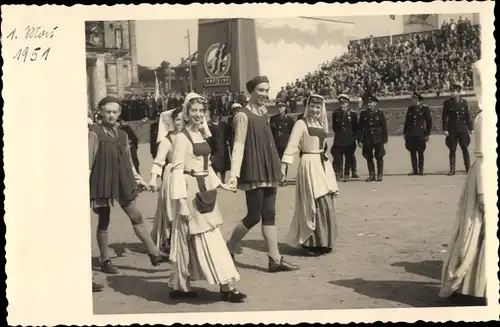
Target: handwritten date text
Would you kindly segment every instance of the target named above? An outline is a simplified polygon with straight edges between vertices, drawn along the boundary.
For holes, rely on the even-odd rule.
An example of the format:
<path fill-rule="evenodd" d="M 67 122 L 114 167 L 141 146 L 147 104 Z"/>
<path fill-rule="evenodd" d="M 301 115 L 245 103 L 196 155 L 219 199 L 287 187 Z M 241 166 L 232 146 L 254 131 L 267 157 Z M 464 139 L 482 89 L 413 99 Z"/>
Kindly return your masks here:
<path fill-rule="evenodd" d="M 43 49 L 40 47 L 31 48 L 29 47 L 25 47 L 19 49 L 14 56 L 13 59 L 16 60 L 24 62 L 29 61 L 33 62 L 38 61 L 42 61 L 42 60 L 46 61 L 48 60 L 51 49 L 50 47 Z"/>

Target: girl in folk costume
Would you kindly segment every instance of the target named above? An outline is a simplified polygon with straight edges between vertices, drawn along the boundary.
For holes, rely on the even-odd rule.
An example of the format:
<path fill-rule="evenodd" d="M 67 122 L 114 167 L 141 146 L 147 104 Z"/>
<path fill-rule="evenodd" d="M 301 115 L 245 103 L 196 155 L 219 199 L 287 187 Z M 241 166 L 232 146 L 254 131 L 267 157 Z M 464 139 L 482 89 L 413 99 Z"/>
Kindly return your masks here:
<path fill-rule="evenodd" d="M 484 177 L 482 169 L 483 159 L 483 152 L 481 132 L 482 126 L 482 112 L 480 111 L 475 120 L 474 132 L 475 148 L 475 161 L 467 175 L 460 198 L 455 225 L 444 261 L 442 271 L 440 297 L 449 297 L 454 294 L 469 297 L 484 305 L 486 297 L 485 244 L 485 223 L 484 200 Z M 474 81 L 479 108 L 483 109 L 483 99 L 480 76 L 484 71 L 484 62 L 480 60 L 474 64 Z"/>
<path fill-rule="evenodd" d="M 328 122 L 324 98 L 318 95 L 311 95 L 307 101 L 303 118 L 297 121 L 293 128 L 285 151 L 282 160 L 282 171 L 284 175 L 288 166 L 292 164 L 296 153 L 299 152 L 300 158 L 296 181 L 296 190 L 295 211 L 287 238 L 288 242 L 293 246 L 301 246 L 308 255 L 319 255 L 331 252 L 334 246 L 337 235 L 337 226 L 334 207 L 334 199 L 337 195 L 339 190 L 333 169 L 326 161 L 328 160 L 325 154 L 325 146 L 328 129 Z"/>
<path fill-rule="evenodd" d="M 135 200 L 139 192 L 138 185 L 143 187 L 147 185 L 136 171 L 132 162 L 127 134 L 119 128 L 117 122 L 121 112 L 119 100 L 110 97 L 106 97 L 100 101 L 98 105 L 102 122 L 93 125 L 89 133 L 90 198 L 90 205 L 98 216 L 97 239 L 100 252 L 101 266 L 104 273 L 117 274 L 119 270 L 111 263 L 108 252 L 108 227 L 110 223 L 110 208 L 117 202 L 129 217 L 137 236 L 145 246 L 149 254 L 152 265 L 156 266 L 168 259 L 165 255 L 156 249 L 154 243 L 146 229 L 142 215 L 137 209 Z"/>
<path fill-rule="evenodd" d="M 151 189 L 155 191 L 159 191 L 157 207 L 155 215 L 154 227 L 150 233 L 158 249 L 169 250 L 169 242 L 171 233 L 172 215 L 172 202 L 170 196 L 170 172 L 171 168 L 173 143 L 177 134 L 183 128 L 182 108 L 172 110 L 166 111 L 161 114 L 159 119 L 158 136 L 158 151 L 153 163 L 151 171 L 151 179 L 149 184 Z M 161 185 L 158 189 L 157 182 L 157 178 L 161 176 Z"/>
<path fill-rule="evenodd" d="M 176 137 L 173 148 L 173 157 L 170 186 L 171 197 L 174 202 L 172 213 L 173 220 L 170 259 L 173 265 L 171 278 L 169 284 L 172 289 L 170 296 L 174 298 L 191 298 L 198 295 L 190 289 L 190 280 L 204 280 L 211 284 L 219 284 L 222 301 L 233 302 L 241 302 L 247 297 L 235 289 L 233 285 L 240 278 L 219 228 L 222 223 L 222 218 L 216 202 L 217 188 L 235 192 L 236 189 L 222 183 L 209 165 L 210 147 L 206 140 L 211 136 L 204 114 L 206 99 L 195 93 L 189 93 L 185 100 L 183 115 L 186 126 Z"/>

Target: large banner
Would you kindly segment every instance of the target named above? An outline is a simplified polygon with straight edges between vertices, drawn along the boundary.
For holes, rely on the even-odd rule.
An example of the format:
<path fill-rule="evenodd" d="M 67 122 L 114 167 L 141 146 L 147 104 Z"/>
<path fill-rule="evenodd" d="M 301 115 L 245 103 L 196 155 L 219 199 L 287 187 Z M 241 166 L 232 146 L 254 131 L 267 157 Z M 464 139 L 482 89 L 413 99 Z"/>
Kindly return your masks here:
<path fill-rule="evenodd" d="M 318 18 L 285 18 L 281 19 L 255 19 L 255 25 L 260 73 L 269 77 L 271 84 L 270 97 L 274 98 L 281 88 L 296 80 L 304 78 L 306 74 L 318 70 L 322 64 L 339 56 L 347 51 L 347 46 L 353 35 L 354 23 Z"/>
<path fill-rule="evenodd" d="M 234 71 L 233 67 L 233 31 L 234 27 L 232 26 L 234 22 L 232 19 L 212 19 L 208 20 L 199 20 L 198 49 L 197 85 L 196 90 L 204 90 L 208 92 L 222 92 L 231 89 L 232 75 Z"/>

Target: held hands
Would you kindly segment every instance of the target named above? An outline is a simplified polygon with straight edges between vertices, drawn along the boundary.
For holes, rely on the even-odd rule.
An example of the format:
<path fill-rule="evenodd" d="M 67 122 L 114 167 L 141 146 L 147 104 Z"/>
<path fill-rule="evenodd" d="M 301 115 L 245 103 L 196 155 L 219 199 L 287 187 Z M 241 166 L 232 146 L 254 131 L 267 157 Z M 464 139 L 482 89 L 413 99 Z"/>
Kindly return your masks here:
<path fill-rule="evenodd" d="M 282 163 L 281 168 L 282 177 L 280 181 L 280 186 L 286 186 L 287 169 L 287 165 Z"/>
<path fill-rule="evenodd" d="M 221 183 L 219 186 L 221 188 L 226 191 L 230 191 L 231 192 L 236 193 L 237 191 L 236 187 L 234 185 L 230 184 Z"/>
<path fill-rule="evenodd" d="M 146 183 L 142 178 L 139 180 L 137 180 L 137 185 L 139 192 L 148 191 L 150 188 L 148 183 Z"/>
<path fill-rule="evenodd" d="M 232 175 L 229 179 L 228 183 L 226 184 L 235 189 L 236 189 L 237 183 L 237 177 L 233 176 Z"/>
<path fill-rule="evenodd" d="M 148 186 L 149 190 L 152 192 L 157 192 L 159 191 L 159 187 L 157 185 L 156 178 L 152 178 Z"/>
<path fill-rule="evenodd" d="M 443 133 L 446 137 L 447 136 L 449 135 L 448 131 L 444 131 Z"/>

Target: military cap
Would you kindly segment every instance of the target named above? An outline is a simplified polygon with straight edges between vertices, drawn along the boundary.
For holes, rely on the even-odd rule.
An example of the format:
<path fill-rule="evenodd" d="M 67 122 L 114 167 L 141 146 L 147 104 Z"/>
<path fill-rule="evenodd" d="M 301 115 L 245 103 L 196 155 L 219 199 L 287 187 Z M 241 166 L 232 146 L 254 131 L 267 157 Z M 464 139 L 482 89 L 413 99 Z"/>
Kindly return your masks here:
<path fill-rule="evenodd" d="M 363 98 L 363 102 L 378 102 L 378 98 L 373 94 L 369 92 L 367 92 L 363 95 L 362 100 Z"/>
<path fill-rule="evenodd" d="M 345 94 L 340 94 L 337 98 L 338 101 L 341 102 L 350 102 L 349 96 Z"/>
<path fill-rule="evenodd" d="M 275 105 L 276 105 L 276 107 L 282 106 L 286 106 L 286 104 L 285 103 L 281 101 L 277 101 Z"/>
<path fill-rule="evenodd" d="M 455 90 L 461 90 L 462 88 L 462 84 L 459 82 L 453 82 L 452 84 L 451 82 L 450 89 Z"/>
<path fill-rule="evenodd" d="M 257 76 L 247 82 L 246 85 L 247 91 L 250 93 L 254 91 L 257 85 L 261 84 L 262 83 L 269 83 L 269 79 L 265 76 Z"/>

